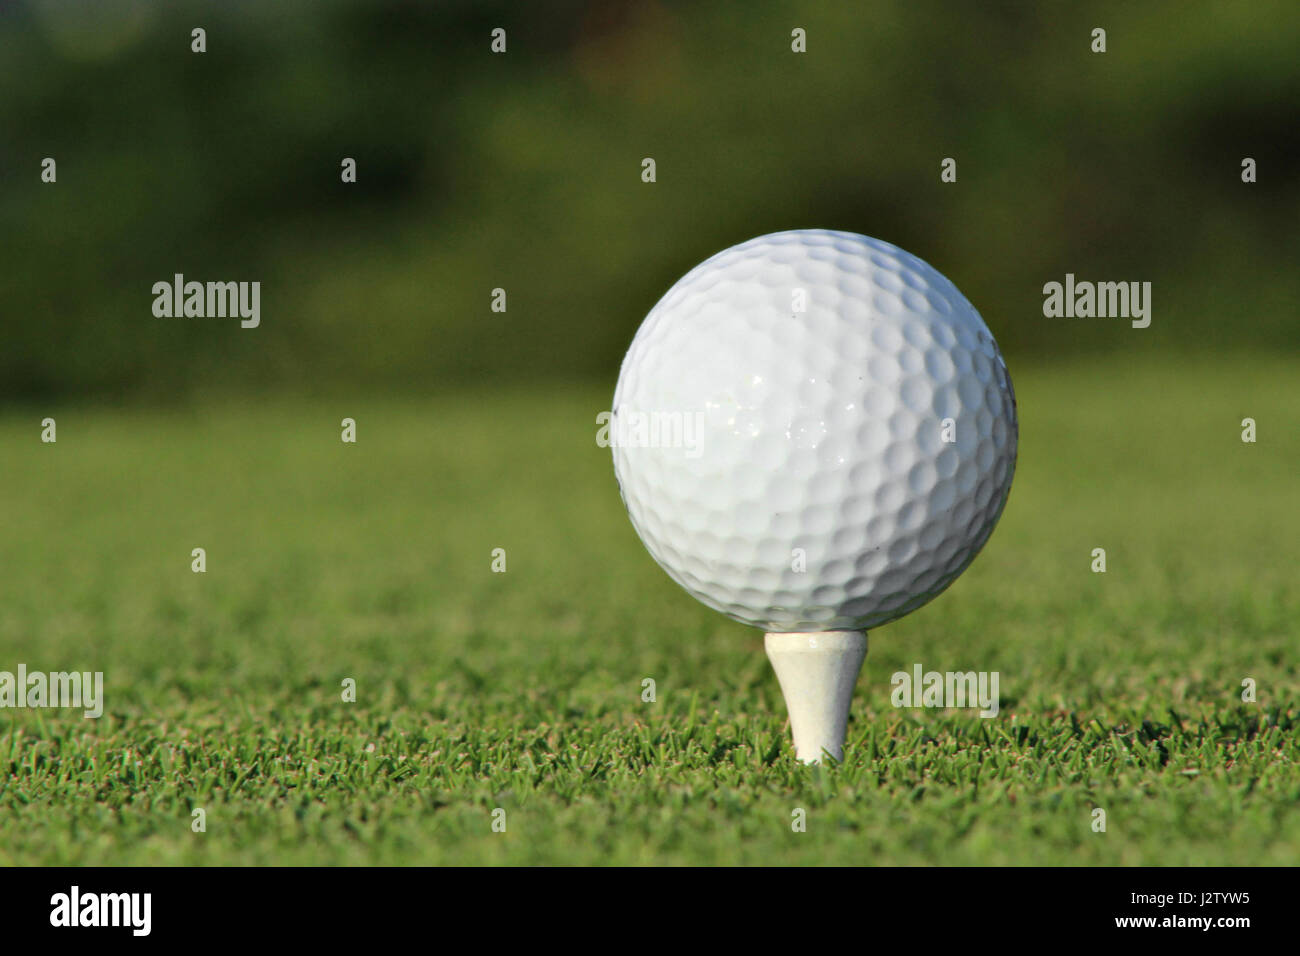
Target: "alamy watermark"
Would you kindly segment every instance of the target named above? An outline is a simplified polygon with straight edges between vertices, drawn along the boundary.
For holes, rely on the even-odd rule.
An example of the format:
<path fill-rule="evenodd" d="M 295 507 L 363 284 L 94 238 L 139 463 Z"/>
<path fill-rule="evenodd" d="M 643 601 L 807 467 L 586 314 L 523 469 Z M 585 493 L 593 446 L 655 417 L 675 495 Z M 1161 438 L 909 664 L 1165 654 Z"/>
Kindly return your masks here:
<path fill-rule="evenodd" d="M 242 328 L 257 328 L 260 323 L 260 281 L 211 281 L 207 282 L 185 281 L 184 275 L 177 273 L 171 282 L 159 281 L 152 286 L 154 316 L 162 318 L 179 317 L 216 318 L 239 317 Z"/>
<path fill-rule="evenodd" d="M 1052 281 L 1044 285 L 1043 316 L 1051 318 L 1130 318 L 1132 328 L 1147 328 L 1151 322 L 1151 282 L 1077 281 L 1072 273 L 1067 273 L 1064 283 Z"/>
<path fill-rule="evenodd" d="M 128 928 L 136 937 L 147 936 L 151 933 L 152 894 L 148 892 L 97 893 L 83 892 L 78 885 L 72 885 L 68 893 L 56 893 L 50 897 L 51 911 L 48 923 L 54 928 Z"/>
<path fill-rule="evenodd" d="M 999 672 L 923 672 L 922 664 L 916 663 L 911 674 L 904 671 L 895 672 L 891 678 L 892 691 L 891 702 L 896 708 L 980 708 L 979 715 L 984 718 L 996 717 L 999 711 Z"/>
<path fill-rule="evenodd" d="M 82 708 L 84 718 L 97 719 L 103 714 L 103 672 L 29 672 L 25 664 L 19 664 L 16 672 L 0 671 L 0 708 Z"/>
<path fill-rule="evenodd" d="M 687 458 L 697 458 L 702 453 L 701 442 L 705 421 L 704 412 L 662 411 L 645 411 L 622 405 L 612 411 L 602 411 L 595 417 L 598 427 L 596 442 L 599 447 L 672 448 L 684 449 Z"/>

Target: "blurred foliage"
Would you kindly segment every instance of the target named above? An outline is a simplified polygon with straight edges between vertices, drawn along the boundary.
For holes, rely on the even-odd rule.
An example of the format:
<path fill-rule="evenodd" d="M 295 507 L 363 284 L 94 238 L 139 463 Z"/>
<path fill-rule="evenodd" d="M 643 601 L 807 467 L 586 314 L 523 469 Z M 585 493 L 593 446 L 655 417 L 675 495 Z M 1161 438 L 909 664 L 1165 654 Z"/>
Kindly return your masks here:
<path fill-rule="evenodd" d="M 172 398 L 210 388 L 270 386 L 338 396 L 378 390 L 431 390 L 471 382 L 606 381 L 612 386 L 622 352 L 645 312 L 680 274 L 718 249 L 766 231 L 813 226 L 861 231 L 901 244 L 950 276 L 982 312 L 1010 356 L 1239 348 L 1294 350 L 1300 297 L 1296 104 L 1300 87 L 1294 44 L 1300 13 L 1295 0 L 1068 4 L 558 2 L 209 2 L 0 1 L 0 330 L 0 396 L 29 399 L 85 395 Z M 1069 271 L 1081 278 L 1153 281 L 1153 326 L 1137 332 L 1121 320 L 1045 320 L 1041 287 Z M 151 285 L 179 271 L 194 279 L 262 281 L 262 328 L 246 331 L 230 320 L 153 318 Z M 40 184 L 39 162 L 58 159 L 58 185 Z M 358 159 L 359 183 L 339 182 L 342 157 Z M 1239 181 L 1243 156 L 1258 160 L 1260 183 Z M 1090 53 L 1090 30 L 1107 28 L 1109 53 Z M 190 53 L 192 27 L 208 30 L 208 53 Z M 489 52 L 489 32 L 508 30 L 508 54 Z M 808 53 L 790 53 L 791 28 L 807 29 Z M 939 162 L 957 158 L 958 183 L 940 183 Z M 492 288 L 507 289 L 509 312 L 490 312 Z M 658 183 L 640 182 L 642 158 L 657 160 Z"/>

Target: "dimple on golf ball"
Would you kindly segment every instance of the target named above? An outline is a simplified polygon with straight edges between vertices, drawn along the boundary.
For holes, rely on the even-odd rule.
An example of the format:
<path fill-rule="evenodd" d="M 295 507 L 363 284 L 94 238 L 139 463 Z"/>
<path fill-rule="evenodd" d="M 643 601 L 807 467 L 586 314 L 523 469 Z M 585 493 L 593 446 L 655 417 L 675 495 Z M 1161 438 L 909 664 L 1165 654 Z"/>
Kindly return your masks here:
<path fill-rule="evenodd" d="M 1016 462 L 1018 430 L 1014 391 L 998 346 L 977 311 L 947 278 L 922 260 L 886 242 L 849 232 L 798 230 L 761 236 L 718 253 L 682 277 L 649 312 L 624 358 L 615 394 L 611 428 L 615 472 L 630 519 L 650 553 L 671 577 L 707 606 L 770 632 L 866 630 L 898 618 L 932 599 L 953 582 L 987 541 L 1006 503 Z"/>

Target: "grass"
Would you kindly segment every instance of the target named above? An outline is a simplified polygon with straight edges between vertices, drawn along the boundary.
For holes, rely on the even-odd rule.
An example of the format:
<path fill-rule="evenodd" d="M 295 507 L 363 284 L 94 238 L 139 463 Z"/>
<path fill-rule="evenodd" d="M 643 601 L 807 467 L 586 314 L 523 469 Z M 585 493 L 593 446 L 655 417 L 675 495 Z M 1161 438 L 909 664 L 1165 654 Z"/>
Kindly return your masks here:
<path fill-rule="evenodd" d="M 654 567 L 625 519 L 595 421 L 609 388 L 360 403 L 209 402 L 176 412 L 107 409 L 11 410 L 0 418 L 0 670 L 103 670 L 108 704 L 100 721 L 61 710 L 0 710 L 0 864 L 538 863 L 1291 864 L 1300 845 L 1297 640 L 1300 515 L 1296 495 L 1300 407 L 1293 362 L 1225 359 L 1014 368 L 1022 419 L 1020 463 L 1008 510 L 985 552 L 944 596 L 905 619 L 873 632 L 842 765 L 807 769 L 792 759 L 783 705 L 758 634 L 698 606 Z M 918 663 L 935 670 L 998 670 L 1003 712 L 991 721 L 958 712 L 892 708 L 889 675 Z M 58 419 L 58 444 L 40 444 L 38 422 L 48 413 Z M 358 419 L 358 444 L 338 441 L 342 417 Z M 1239 441 L 1244 416 L 1258 420 L 1259 442 Z M 190 572 L 192 548 L 207 549 L 207 573 Z M 507 573 L 491 574 L 492 548 L 506 548 Z M 1089 571 L 1095 547 L 1107 549 L 1107 573 Z M 1240 700 L 1244 678 L 1257 681 L 1258 703 Z M 642 679 L 656 680 L 657 702 L 641 702 Z M 1093 808 L 1106 810 L 1107 832 L 1092 832 Z M 191 832 L 193 809 L 205 809 L 207 832 Z M 343 679 L 356 680 L 356 703 L 341 700 Z M 803 808 L 808 831 L 792 833 L 792 812 Z M 506 810 L 506 832 L 490 828 L 496 807 Z"/>

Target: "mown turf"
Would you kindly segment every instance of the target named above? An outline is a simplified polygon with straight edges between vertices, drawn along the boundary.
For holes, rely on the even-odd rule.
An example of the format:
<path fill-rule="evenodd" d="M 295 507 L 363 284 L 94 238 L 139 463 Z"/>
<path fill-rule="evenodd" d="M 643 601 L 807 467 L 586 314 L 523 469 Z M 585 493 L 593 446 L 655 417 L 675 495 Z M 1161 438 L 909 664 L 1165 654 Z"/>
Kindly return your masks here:
<path fill-rule="evenodd" d="M 843 766 L 806 769 L 792 760 L 782 703 L 758 633 L 723 619 L 680 592 L 647 557 L 623 515 L 607 454 L 593 439 L 609 389 L 456 396 L 434 401 L 315 404 L 213 401 L 176 413 L 71 408 L 11 410 L 0 421 L 0 670 L 103 670 L 108 708 L 98 722 L 63 711 L 0 711 L 0 863 L 996 863 L 1293 864 L 1300 849 L 1298 703 L 1300 393 L 1292 361 L 1135 359 L 1117 364 L 1013 369 L 1022 417 L 1020 464 L 1008 509 L 988 548 L 949 592 L 908 618 L 872 633 Z M 999 671 L 1003 712 L 990 721 L 957 711 L 897 710 L 890 705 L 890 674 L 919 662 L 927 669 Z M 56 415 L 58 444 L 39 443 L 39 419 Z M 338 422 L 357 418 L 359 444 L 340 443 Z M 1240 442 L 1243 417 L 1258 419 L 1259 443 Z M 190 572 L 192 548 L 207 548 L 208 572 Z M 491 574 L 492 548 L 506 548 L 507 573 Z M 1088 570 L 1096 547 L 1107 549 L 1107 574 Z M 207 832 L 191 832 L 191 809 L 206 809 Z M 357 703 L 341 701 L 343 678 L 357 680 Z M 657 681 L 657 702 L 641 702 L 643 678 Z M 1258 683 L 1258 703 L 1240 700 L 1245 678 Z M 1107 811 L 1107 832 L 1092 832 L 1094 806 Z M 796 809 L 807 810 L 807 832 L 791 831 Z M 496 807 L 505 809 L 506 832 L 491 830 Z"/>

